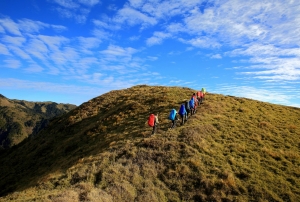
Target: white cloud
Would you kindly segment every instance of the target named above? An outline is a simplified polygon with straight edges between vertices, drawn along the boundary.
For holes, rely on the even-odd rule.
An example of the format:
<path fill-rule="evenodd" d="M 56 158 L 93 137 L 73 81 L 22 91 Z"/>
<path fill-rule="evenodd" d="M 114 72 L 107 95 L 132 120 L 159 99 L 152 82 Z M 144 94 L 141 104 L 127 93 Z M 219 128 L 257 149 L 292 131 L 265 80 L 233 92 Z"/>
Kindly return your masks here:
<path fill-rule="evenodd" d="M 23 59 L 28 60 L 26 59 L 31 59 L 30 55 L 21 48 L 16 46 L 9 46 L 9 49 L 17 56 L 21 57 Z"/>
<path fill-rule="evenodd" d="M 181 41 L 181 42 L 189 44 L 195 47 L 202 48 L 220 48 L 222 45 L 215 39 L 209 37 L 203 36 L 204 37 L 199 37 L 188 40 L 187 40 L 180 38 L 179 41 Z"/>
<path fill-rule="evenodd" d="M 214 54 L 216 55 L 212 55 L 211 58 L 216 59 L 222 59 L 222 56 L 219 54 Z"/>
<path fill-rule="evenodd" d="M 38 35 L 37 38 L 41 40 L 42 42 L 43 40 L 43 43 L 47 45 L 51 51 L 58 51 L 62 45 L 64 45 L 70 42 L 70 39 L 67 38 L 62 36 L 52 36 L 42 35 Z"/>
<path fill-rule="evenodd" d="M 1 23 L 0 25 L 0 33 L 5 33 L 5 29 L 1 26 Z"/>
<path fill-rule="evenodd" d="M 95 6 L 96 5 L 101 1 L 97 0 L 79 0 L 78 2 L 86 6 L 91 7 Z"/>
<path fill-rule="evenodd" d="M 100 52 L 108 57 L 113 56 L 111 57 L 118 56 L 131 58 L 133 56 L 131 55 L 137 52 L 137 50 L 135 49 L 130 47 L 126 48 L 121 48 L 123 47 L 113 45 L 109 45 L 108 49 L 107 49 L 103 51 Z"/>
<path fill-rule="evenodd" d="M 0 19 L 0 24 L 6 31 L 7 32 L 14 35 L 21 36 L 22 36 L 22 35 L 17 24 L 18 23 L 16 23 L 10 19 L 8 18 L 4 18 Z"/>
<path fill-rule="evenodd" d="M 144 2 L 144 0 L 129 0 L 130 6 L 137 8 L 141 7 L 141 6 Z"/>
<path fill-rule="evenodd" d="M 32 33 L 38 33 L 41 29 L 45 29 L 44 28 L 49 26 L 48 24 L 40 22 L 41 21 L 35 21 L 27 19 L 22 19 L 24 20 L 19 20 L 18 23 L 18 28 L 23 31 L 21 32 Z"/>
<path fill-rule="evenodd" d="M 151 46 L 154 45 L 161 44 L 164 39 L 171 37 L 171 34 L 167 33 L 159 32 L 154 32 L 153 36 L 147 39 L 146 41 L 147 45 Z"/>
<path fill-rule="evenodd" d="M 56 32 L 60 32 L 68 30 L 67 29 L 67 27 L 60 25 L 51 25 L 51 26 Z"/>
<path fill-rule="evenodd" d="M 201 1 L 197 0 L 173 0 L 165 1 L 161 0 L 163 1 L 150 1 L 152 2 L 146 1 L 131 1 L 131 6 L 132 6 L 137 9 L 141 9 L 142 12 L 155 17 L 156 19 L 160 19 L 164 21 L 169 19 L 171 17 L 178 15 L 183 15 L 194 7 L 201 5 Z"/>
<path fill-rule="evenodd" d="M 122 23 L 126 22 L 130 25 L 132 26 L 136 25 L 141 24 L 142 28 L 143 28 L 157 24 L 157 20 L 156 19 L 141 12 L 129 7 L 125 7 L 118 11 L 118 14 L 114 20 L 115 22 Z"/>
<path fill-rule="evenodd" d="M 8 60 L 4 60 L 4 66 L 8 67 L 9 68 L 16 69 L 20 67 L 21 66 L 21 62 L 19 60 L 11 59 L 6 59 Z"/>
<path fill-rule="evenodd" d="M 31 65 L 27 68 L 25 68 L 25 71 L 29 73 L 39 73 L 43 71 L 43 68 L 40 66 L 36 64 L 33 64 Z"/>
<path fill-rule="evenodd" d="M 23 45 L 23 43 L 27 42 L 26 41 L 26 38 L 22 37 L 15 37 L 7 36 L 7 35 L 3 37 L 2 40 L 4 42 L 10 45 L 17 46 L 19 47 Z"/>
<path fill-rule="evenodd" d="M 57 4 L 57 7 L 55 9 L 63 18 L 67 18 L 76 19 L 74 20 L 78 23 L 85 23 L 90 12 L 92 8 L 93 7 L 99 3 L 99 0 L 80 0 L 76 1 L 72 0 L 55 0 L 51 3 L 53 3 Z"/>
<path fill-rule="evenodd" d="M 92 87 L 88 86 L 81 86 L 64 84 L 60 84 L 48 82 L 36 82 L 25 80 L 16 79 L 10 78 L 6 78 L 4 79 L 0 78 L 0 87 L 6 88 L 10 89 L 11 88 L 15 90 L 20 89 L 30 89 L 45 92 L 55 92 L 67 94 L 74 94 L 87 95 L 85 94 L 91 95 L 95 95 L 95 92 L 102 92 L 103 88 Z"/>
<path fill-rule="evenodd" d="M 136 41 L 140 39 L 140 36 L 133 36 L 128 39 L 131 41 Z"/>
<path fill-rule="evenodd" d="M 27 45 L 26 50 L 29 54 L 43 61 L 47 60 L 47 56 L 49 51 L 48 48 L 41 40 L 37 39 L 31 39 Z"/>
<path fill-rule="evenodd" d="M 54 2 L 58 4 L 62 7 L 69 9 L 75 9 L 79 7 L 79 4 L 78 4 L 71 0 L 53 0 Z"/>
<path fill-rule="evenodd" d="M 288 105 L 292 105 L 290 100 L 294 99 L 296 97 L 295 96 L 291 94 L 287 94 L 284 90 L 282 91 L 280 90 L 280 86 L 276 86 L 276 89 L 272 88 L 268 90 L 266 89 L 256 88 L 252 86 L 248 86 L 222 85 L 224 86 L 219 86 L 216 92 L 219 92 L 226 95 L 231 95 L 239 97 L 243 97 L 251 99 L 280 104 Z"/>
<path fill-rule="evenodd" d="M 183 24 L 179 23 L 172 23 L 166 26 L 168 27 L 166 28 L 168 32 L 173 33 L 185 32 L 185 28 L 186 29 Z"/>
<path fill-rule="evenodd" d="M 0 43 L 0 54 L 4 55 L 8 55 L 6 56 L 11 55 L 9 51 L 6 46 Z"/>
<path fill-rule="evenodd" d="M 51 28 L 58 32 L 65 31 L 67 28 L 65 26 L 59 25 L 53 25 L 45 23 L 39 21 L 35 21 L 28 19 L 21 19 L 23 20 L 19 20 L 17 24 L 18 28 L 24 33 L 24 32 L 26 33 L 35 34 L 40 32 L 40 30 L 48 28 Z"/>
<path fill-rule="evenodd" d="M 252 71 L 245 71 L 241 73 L 249 75 L 256 75 L 252 77 L 254 78 L 264 80 L 268 82 L 273 81 L 280 81 L 289 80 L 294 81 L 300 79 L 300 48 L 287 48 L 278 46 L 270 45 L 266 45 L 254 43 L 246 47 L 240 48 L 227 53 L 227 55 L 234 56 L 246 56 L 250 58 L 246 61 L 253 64 L 246 67 Z"/>
<path fill-rule="evenodd" d="M 236 49 L 233 50 L 227 53 L 227 55 L 234 56 L 238 56 L 242 55 L 247 56 L 257 57 L 262 56 L 260 57 L 280 56 L 300 56 L 300 49 L 298 48 L 289 48 L 278 46 L 277 46 L 270 44 L 252 43 L 246 46 Z"/>
<path fill-rule="evenodd" d="M 95 37 L 78 37 L 79 42 L 79 46 L 83 48 L 81 49 L 87 50 L 85 49 L 90 49 L 97 48 L 101 42 L 101 40 Z"/>
<path fill-rule="evenodd" d="M 151 61 L 155 61 L 158 60 L 158 57 L 150 56 L 146 57 Z"/>

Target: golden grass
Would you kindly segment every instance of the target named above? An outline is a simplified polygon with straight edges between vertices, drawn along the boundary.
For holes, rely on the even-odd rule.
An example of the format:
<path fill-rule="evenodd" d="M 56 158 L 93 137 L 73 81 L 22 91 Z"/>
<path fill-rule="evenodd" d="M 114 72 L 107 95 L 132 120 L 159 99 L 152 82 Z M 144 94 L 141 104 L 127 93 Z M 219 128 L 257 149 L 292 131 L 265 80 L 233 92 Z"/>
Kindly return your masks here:
<path fill-rule="evenodd" d="M 85 103 L 71 113 L 56 121 L 38 137 L 1 156 L 1 187 L 7 186 L 1 193 L 6 195 L 0 201 L 17 200 L 21 199 L 25 201 L 39 200 L 46 201 L 199 201 L 300 201 L 300 154 L 299 125 L 300 109 L 259 102 L 248 99 L 212 94 L 208 94 L 205 101 L 198 110 L 197 114 L 191 117 L 185 125 L 169 130 L 170 121 L 166 119 L 171 108 L 178 109 L 183 100 L 189 97 L 194 91 L 186 88 L 137 86 L 132 88 L 108 93 Z M 157 134 L 151 136 L 151 129 L 146 123 L 149 114 L 159 112 L 160 124 Z M 19 175 L 14 176 L 15 171 L 19 171 Z M 13 156 L 19 157 L 15 160 L 11 160 Z M 26 159 L 23 163 L 18 159 Z M 32 173 L 30 169 L 35 168 Z"/>

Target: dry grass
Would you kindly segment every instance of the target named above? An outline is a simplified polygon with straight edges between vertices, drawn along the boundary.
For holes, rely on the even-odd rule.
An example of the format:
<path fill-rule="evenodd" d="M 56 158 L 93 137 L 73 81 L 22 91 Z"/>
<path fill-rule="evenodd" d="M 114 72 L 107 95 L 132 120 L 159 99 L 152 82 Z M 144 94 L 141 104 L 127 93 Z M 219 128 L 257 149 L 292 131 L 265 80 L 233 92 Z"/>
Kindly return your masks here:
<path fill-rule="evenodd" d="M 31 102 L 20 100 L 11 100 L 0 95 L 0 150 L 9 148 L 15 145 L 19 144 L 25 139 L 32 135 L 33 136 L 37 134 L 37 132 L 44 128 L 48 121 L 54 117 L 66 113 L 70 111 L 76 107 L 75 105 L 67 104 L 59 104 L 52 102 Z"/>
<path fill-rule="evenodd" d="M 182 101 L 190 96 L 193 90 L 184 88 L 137 86 L 129 89 L 107 93 L 84 104 L 62 119 L 56 121 L 39 137 L 24 144 L 2 157 L 0 169 L 4 171 L 1 177 L 2 188 L 6 185 L 7 189 L 2 190 L 2 194 L 11 193 L 0 199 L 4 201 L 21 199 L 25 201 L 39 200 L 46 201 L 300 201 L 300 164 L 299 137 L 300 109 L 264 103 L 248 99 L 212 94 L 208 94 L 204 103 L 198 110 L 197 114 L 191 117 L 185 125 L 169 130 L 170 121 L 166 119 L 170 109 L 178 109 Z M 160 124 L 157 134 L 150 136 L 151 128 L 145 125 L 148 114 L 159 112 Z M 13 156 L 28 160 L 21 163 L 19 159 L 9 160 Z M 34 172 L 29 172 L 32 167 L 36 168 Z M 21 173 L 16 176 L 12 175 L 17 171 Z M 34 156 L 36 161 L 29 161 Z"/>

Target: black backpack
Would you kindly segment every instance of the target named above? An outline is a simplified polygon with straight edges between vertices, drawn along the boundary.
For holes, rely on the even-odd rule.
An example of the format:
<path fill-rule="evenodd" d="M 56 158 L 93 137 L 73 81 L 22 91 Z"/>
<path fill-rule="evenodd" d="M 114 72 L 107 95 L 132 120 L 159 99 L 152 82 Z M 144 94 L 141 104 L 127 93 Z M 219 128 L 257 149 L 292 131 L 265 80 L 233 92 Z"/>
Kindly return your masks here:
<path fill-rule="evenodd" d="M 186 110 L 190 110 L 190 106 L 188 101 L 186 101 L 185 104 L 185 108 Z"/>

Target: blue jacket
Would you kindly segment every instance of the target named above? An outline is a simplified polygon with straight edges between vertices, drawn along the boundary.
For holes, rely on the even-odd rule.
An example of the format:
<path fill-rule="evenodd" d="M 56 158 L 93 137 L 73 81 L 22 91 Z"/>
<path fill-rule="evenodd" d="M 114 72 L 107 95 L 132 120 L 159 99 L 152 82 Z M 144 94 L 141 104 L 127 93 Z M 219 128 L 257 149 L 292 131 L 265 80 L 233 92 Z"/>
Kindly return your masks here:
<path fill-rule="evenodd" d="M 194 99 L 192 98 L 189 102 L 190 108 L 194 108 Z"/>
<path fill-rule="evenodd" d="M 183 103 L 180 108 L 178 113 L 183 116 L 184 114 L 185 116 L 186 112 L 185 106 Z"/>
<path fill-rule="evenodd" d="M 174 121 L 176 117 L 176 113 L 177 113 L 175 109 L 172 109 L 168 118 L 169 119 L 173 121 L 173 119 Z"/>

